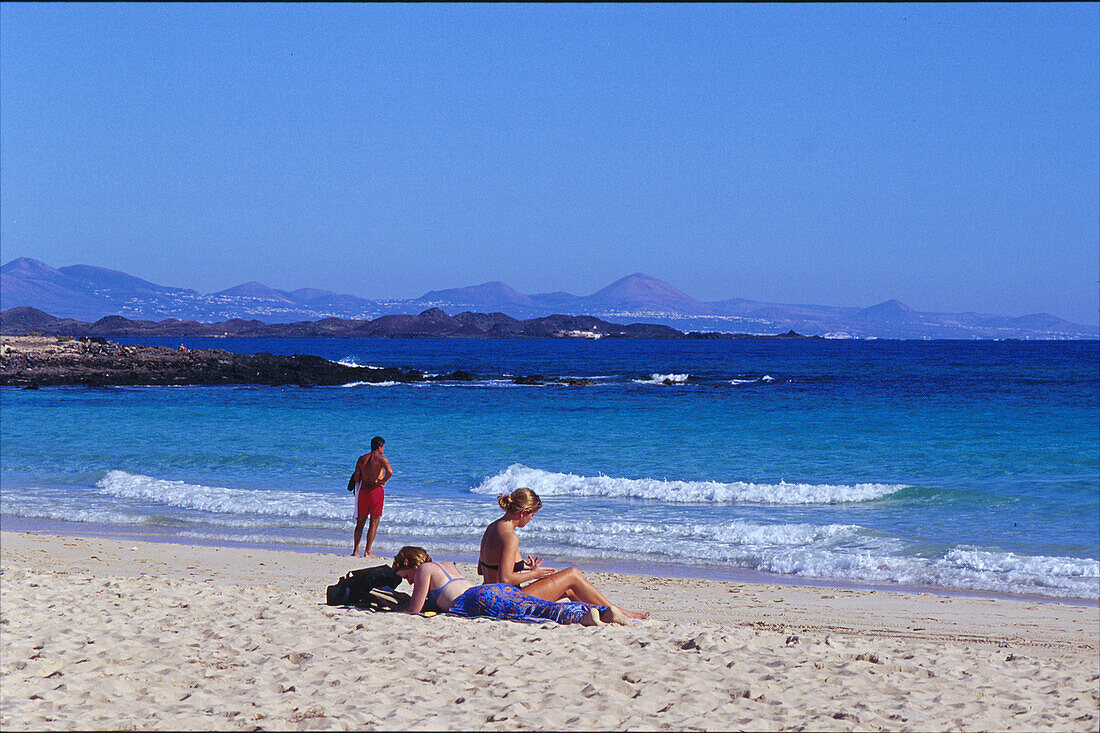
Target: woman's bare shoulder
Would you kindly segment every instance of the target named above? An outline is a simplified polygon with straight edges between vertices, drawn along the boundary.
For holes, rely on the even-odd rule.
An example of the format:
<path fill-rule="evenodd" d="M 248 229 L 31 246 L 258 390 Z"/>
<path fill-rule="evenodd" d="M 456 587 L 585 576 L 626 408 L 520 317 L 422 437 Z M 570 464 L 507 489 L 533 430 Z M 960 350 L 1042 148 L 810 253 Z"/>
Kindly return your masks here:
<path fill-rule="evenodd" d="M 485 533 L 485 538 L 499 538 L 504 536 L 509 533 L 509 528 L 498 519 L 489 524 Z"/>

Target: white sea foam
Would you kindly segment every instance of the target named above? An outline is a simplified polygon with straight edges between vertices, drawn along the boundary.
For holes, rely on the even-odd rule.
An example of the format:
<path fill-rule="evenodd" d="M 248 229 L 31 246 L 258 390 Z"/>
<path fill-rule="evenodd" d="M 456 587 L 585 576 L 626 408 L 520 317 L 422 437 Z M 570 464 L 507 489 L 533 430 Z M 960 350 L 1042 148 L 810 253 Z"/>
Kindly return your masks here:
<path fill-rule="evenodd" d="M 1069 598 L 1100 599 L 1100 562 L 1090 559 L 1017 555 L 958 547 L 937 558 L 906 556 L 902 540 L 873 533 L 857 525 L 835 524 L 733 522 L 672 524 L 656 521 L 539 520 L 522 530 L 521 551 L 565 558 L 546 562 L 558 568 L 589 558 L 726 567 L 819 580 L 840 580 L 888 586 L 925 587 Z M 471 517 L 449 512 L 433 512 L 410 508 L 389 513 L 379 539 L 384 543 L 414 541 L 431 547 L 434 553 L 476 554 L 480 533 L 492 516 Z M 186 531 L 187 536 L 265 543 L 278 542 L 344 546 L 348 540 L 329 537 L 297 538 L 282 532 L 240 535 Z"/>
<path fill-rule="evenodd" d="M 300 546 L 304 544 L 323 547 L 341 547 L 346 548 L 350 545 L 346 539 L 342 539 L 318 537 L 305 537 L 290 535 L 262 534 L 237 534 L 216 532 L 182 531 L 178 536 L 186 538 L 218 543 L 227 542 L 236 542 L 257 545 L 283 545 Z"/>
<path fill-rule="evenodd" d="M 632 380 L 634 383 L 641 384 L 655 385 L 682 384 L 686 383 L 690 376 L 689 374 L 667 373 L 669 374 L 652 373 L 650 379 L 636 379 Z"/>
<path fill-rule="evenodd" d="M 739 519 L 724 523 L 684 523 L 571 520 L 542 520 L 531 526 L 532 542 L 540 543 L 544 541 L 568 545 L 582 539 L 586 550 L 616 551 L 620 556 L 634 557 L 640 554 L 663 555 L 662 559 L 682 562 L 687 559 L 718 561 L 725 564 L 739 557 L 768 549 L 786 549 L 810 546 L 863 546 L 870 542 L 877 547 L 883 546 L 883 540 L 873 537 L 857 525 L 838 524 L 818 525 L 806 523 L 761 523 Z"/>
<path fill-rule="evenodd" d="M 395 381 L 372 382 L 362 381 L 357 381 L 355 382 L 347 383 L 339 386 L 346 388 L 365 386 L 384 387 L 394 386 L 399 383 Z"/>
<path fill-rule="evenodd" d="M 959 545 L 933 557 L 915 555 L 905 540 L 853 524 L 757 521 L 739 517 L 719 519 L 713 511 L 655 505 L 642 512 L 603 517 L 589 515 L 559 500 L 522 531 L 521 550 L 560 559 L 547 564 L 584 563 L 584 558 L 725 567 L 805 578 L 1070 598 L 1100 599 L 1100 561 L 1088 558 L 1033 556 Z M 339 547 L 349 543 L 353 500 L 343 489 L 326 492 L 221 487 L 161 479 L 117 470 L 109 472 L 92 492 L 75 493 L 56 487 L 5 487 L 0 503 L 3 515 L 118 525 L 165 525 L 184 538 Z M 853 500 L 859 485 L 846 487 L 788 484 L 756 485 L 582 477 L 546 472 L 517 464 L 483 482 L 474 492 L 493 495 L 524 484 L 547 496 L 600 496 L 656 498 L 669 503 L 706 497 L 706 502 L 766 501 L 781 504 Z M 472 555 L 485 526 L 498 514 L 494 502 L 464 498 L 440 498 L 427 505 L 415 496 L 398 494 L 387 499 L 387 510 L 379 541 L 383 547 L 413 541 L 442 554 Z"/>
<path fill-rule="evenodd" d="M 345 366 L 365 369 L 378 370 L 382 369 L 383 367 L 367 364 L 359 363 L 355 356 L 347 356 L 335 362 L 336 363 Z"/>
<path fill-rule="evenodd" d="M 42 507 L 15 506 L 5 503 L 0 511 L 5 515 L 16 516 L 31 519 L 46 519 L 80 523 L 124 525 L 149 524 L 156 523 L 156 518 L 150 515 L 138 513 L 133 514 L 117 511 L 81 508 L 74 506 L 52 508 Z"/>
<path fill-rule="evenodd" d="M 769 375 L 764 375 L 758 378 L 741 379 L 737 378 L 729 380 L 730 385 L 765 383 L 775 382 L 775 379 Z"/>
<path fill-rule="evenodd" d="M 96 486 L 105 494 L 121 498 L 138 499 L 179 508 L 227 514 L 253 514 L 292 517 L 314 517 L 336 519 L 345 519 L 353 509 L 348 494 L 342 491 L 327 495 L 285 490 L 257 490 L 210 486 L 167 480 L 112 469 Z"/>
<path fill-rule="evenodd" d="M 944 560 L 961 569 L 983 572 L 1010 573 L 1022 573 L 1037 576 L 1053 575 L 1091 579 L 1100 579 L 1100 562 L 1094 560 L 1070 558 L 1053 558 L 1042 556 L 1024 556 L 1009 552 L 991 552 L 965 547 L 959 547 L 948 552 Z"/>
<path fill-rule="evenodd" d="M 561 557 L 682 563 L 689 565 L 728 567 L 807 578 L 908 586 L 1095 599 L 1100 598 L 1100 562 L 1086 558 L 1030 556 L 957 547 L 934 559 L 907 554 L 904 541 L 851 524 L 765 523 L 739 519 L 727 522 L 608 521 L 541 517 L 523 530 L 522 550 Z M 419 536 L 426 542 L 464 551 L 476 551 L 476 539 L 485 523 L 447 513 L 419 516 L 414 511 L 404 512 L 393 530 L 398 537 Z"/>
<path fill-rule="evenodd" d="M 599 496 L 613 498 L 636 498 L 681 503 L 829 504 L 875 500 L 906 488 L 902 485 L 864 483 L 847 485 L 788 483 L 762 484 L 741 482 L 723 483 L 712 481 L 672 481 L 646 478 L 634 479 L 603 476 L 590 477 L 544 471 L 519 464 L 513 464 L 500 473 L 482 481 L 472 492 L 483 494 L 502 494 L 524 485 L 543 496 Z"/>
<path fill-rule="evenodd" d="M 1096 599 L 1100 598 L 1100 562 L 1094 559 L 1018 555 L 953 548 L 941 558 L 928 558 L 870 552 L 853 552 L 824 548 L 799 548 L 789 551 L 765 551 L 742 565 L 770 572 L 817 578 L 838 578 L 879 583 L 989 591 L 993 592 Z M 975 564 L 975 555 L 982 559 Z"/>
<path fill-rule="evenodd" d="M 836 579 L 882 584 L 1095 599 L 1100 598 L 1100 561 L 1087 558 L 1028 556 L 960 547 L 949 550 L 942 557 L 932 558 L 907 555 L 902 539 L 871 532 L 855 524 L 761 523 L 738 519 L 728 523 L 694 523 L 678 524 L 655 522 L 539 521 L 528 526 L 524 547 L 552 548 L 555 553 L 609 559 L 629 558 L 644 562 L 671 562 L 691 565 L 722 566 L 822 580 Z"/>

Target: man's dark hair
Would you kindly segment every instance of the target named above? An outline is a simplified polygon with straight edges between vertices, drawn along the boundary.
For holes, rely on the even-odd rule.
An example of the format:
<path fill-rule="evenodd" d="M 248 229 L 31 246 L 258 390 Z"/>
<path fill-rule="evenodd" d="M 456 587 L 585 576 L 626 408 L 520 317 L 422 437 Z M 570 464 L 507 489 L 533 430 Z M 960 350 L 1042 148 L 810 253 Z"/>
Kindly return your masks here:
<path fill-rule="evenodd" d="M 374 451 L 385 444 L 385 440 L 379 436 L 374 436 L 371 441 L 371 450 Z"/>

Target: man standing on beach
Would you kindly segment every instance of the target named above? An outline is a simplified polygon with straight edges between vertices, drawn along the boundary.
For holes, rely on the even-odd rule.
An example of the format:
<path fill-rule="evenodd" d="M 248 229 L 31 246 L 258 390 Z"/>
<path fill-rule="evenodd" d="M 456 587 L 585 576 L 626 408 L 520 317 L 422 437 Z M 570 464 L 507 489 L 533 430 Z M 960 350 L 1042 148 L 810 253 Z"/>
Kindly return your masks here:
<path fill-rule="evenodd" d="M 359 458 L 347 488 L 356 494 L 356 522 L 354 537 L 353 558 L 357 553 L 364 525 L 369 517 L 370 521 L 363 557 L 378 557 L 371 552 L 383 506 L 385 484 L 393 474 L 393 470 L 387 458 L 383 456 L 385 443 L 382 437 L 376 436 L 371 439 L 371 452 Z"/>

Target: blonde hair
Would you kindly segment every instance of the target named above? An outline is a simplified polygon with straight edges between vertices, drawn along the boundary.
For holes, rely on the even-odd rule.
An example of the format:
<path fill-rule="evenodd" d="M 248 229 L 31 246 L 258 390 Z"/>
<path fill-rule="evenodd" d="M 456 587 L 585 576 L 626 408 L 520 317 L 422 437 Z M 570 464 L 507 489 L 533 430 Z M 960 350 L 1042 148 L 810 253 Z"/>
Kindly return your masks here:
<path fill-rule="evenodd" d="M 543 506 L 541 500 L 535 492 L 528 488 L 521 487 L 516 489 L 509 494 L 502 494 L 498 496 L 498 504 L 504 511 L 517 513 L 537 510 Z"/>
<path fill-rule="evenodd" d="M 414 546 L 404 546 L 395 556 L 392 565 L 392 569 L 396 572 L 402 570 L 415 570 L 421 565 L 428 562 L 432 562 L 431 556 L 422 548 Z"/>

